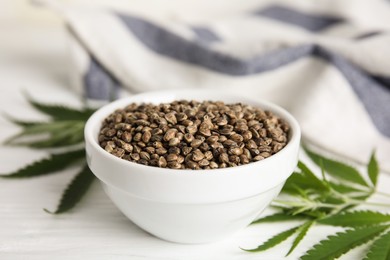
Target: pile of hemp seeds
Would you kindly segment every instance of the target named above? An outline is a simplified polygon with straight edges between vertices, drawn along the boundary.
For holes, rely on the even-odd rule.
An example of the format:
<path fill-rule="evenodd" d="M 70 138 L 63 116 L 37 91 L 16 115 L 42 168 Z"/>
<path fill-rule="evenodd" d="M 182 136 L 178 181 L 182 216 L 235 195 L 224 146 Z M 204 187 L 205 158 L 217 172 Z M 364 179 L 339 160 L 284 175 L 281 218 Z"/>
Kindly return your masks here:
<path fill-rule="evenodd" d="M 99 145 L 113 155 L 128 161 L 151 166 L 175 169 L 214 169 L 239 166 L 262 160 L 278 152 L 287 144 L 290 127 L 285 121 L 271 112 L 240 103 L 228 104 L 217 101 L 204 101 L 204 102 L 180 100 L 169 103 L 164 103 L 157 105 L 146 103 L 139 104 L 133 103 L 122 109 L 118 109 L 104 120 L 98 137 Z"/>

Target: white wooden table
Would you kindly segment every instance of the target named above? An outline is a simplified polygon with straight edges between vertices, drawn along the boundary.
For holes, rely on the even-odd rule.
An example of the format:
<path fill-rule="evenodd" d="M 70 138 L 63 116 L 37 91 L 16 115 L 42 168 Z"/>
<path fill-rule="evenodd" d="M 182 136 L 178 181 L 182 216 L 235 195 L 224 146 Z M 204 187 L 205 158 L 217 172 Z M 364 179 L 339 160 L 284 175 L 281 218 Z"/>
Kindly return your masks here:
<path fill-rule="evenodd" d="M 227 259 L 282 259 L 291 244 L 291 239 L 280 245 L 264 253 L 254 254 L 243 252 L 239 247 L 249 248 L 257 246 L 271 236 L 295 224 L 273 224 L 252 226 L 221 242 L 203 245 L 183 245 L 166 242 L 145 233 L 122 215 L 109 200 L 98 183 L 94 183 L 90 191 L 75 210 L 57 217 L 43 212 L 43 208 L 54 209 L 60 196 L 60 192 L 76 172 L 77 168 L 61 172 L 54 175 L 21 180 L 12 180 L 0 179 L 0 259 Z M 21 93 L 21 89 L 26 89 L 39 99 L 54 102 L 61 102 L 71 105 L 79 105 L 77 97 L 65 88 L 67 79 L 65 35 L 62 30 L 48 28 L 38 29 L 15 25 L 9 28 L 13 35 L 0 41 L 0 110 L 23 118 L 38 119 L 42 116 L 29 108 Z M 0 173 L 10 172 L 36 159 L 45 156 L 45 153 L 27 149 L 0 146 Z M 296 259 L 314 243 L 334 232 L 337 228 L 318 226 L 309 231 L 308 235 L 302 243 L 288 259 Z M 19 129 L 0 117 L 0 140 L 4 140 Z M 380 189 L 387 190 L 390 185 L 390 176 L 382 174 L 379 183 Z M 357 255 L 365 249 L 361 247 L 341 258 L 346 259 L 357 259 Z"/>

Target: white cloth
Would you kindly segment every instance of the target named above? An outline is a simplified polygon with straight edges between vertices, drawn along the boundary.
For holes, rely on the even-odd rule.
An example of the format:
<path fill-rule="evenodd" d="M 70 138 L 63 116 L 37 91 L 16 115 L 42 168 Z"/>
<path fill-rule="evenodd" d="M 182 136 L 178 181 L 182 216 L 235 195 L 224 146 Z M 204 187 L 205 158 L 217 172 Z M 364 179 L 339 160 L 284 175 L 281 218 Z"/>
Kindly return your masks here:
<path fill-rule="evenodd" d="M 233 4 L 226 5 L 226 16 L 222 15 L 224 6 L 220 5 L 219 15 L 214 19 L 204 14 L 205 10 L 194 8 L 192 17 L 200 16 L 199 22 L 193 18 L 188 20 L 162 16 L 141 14 L 137 8 L 122 10 L 84 8 L 50 5 L 62 14 L 69 28 L 73 61 L 73 85 L 79 93 L 90 99 L 101 100 L 113 99 L 127 93 L 131 94 L 158 89 L 199 88 L 216 88 L 274 102 L 288 109 L 299 120 L 305 141 L 324 150 L 341 155 L 356 162 L 366 163 L 373 149 L 377 149 L 377 156 L 383 169 L 390 171 L 390 109 L 390 47 L 390 36 L 387 32 L 390 28 L 390 3 L 383 1 L 320 1 L 316 4 L 305 1 L 260 1 L 251 3 L 251 8 L 244 11 L 239 8 L 240 1 L 235 1 L 238 11 L 234 13 Z"/>

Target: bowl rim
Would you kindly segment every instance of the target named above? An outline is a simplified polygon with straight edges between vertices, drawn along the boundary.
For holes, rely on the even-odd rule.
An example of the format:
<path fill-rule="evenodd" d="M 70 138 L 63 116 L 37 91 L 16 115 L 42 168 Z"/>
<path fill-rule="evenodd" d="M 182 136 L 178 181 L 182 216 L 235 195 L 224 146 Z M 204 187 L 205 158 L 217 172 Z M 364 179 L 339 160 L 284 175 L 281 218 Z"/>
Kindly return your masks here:
<path fill-rule="evenodd" d="M 84 130 L 85 142 L 91 145 L 92 148 L 109 160 L 113 160 L 118 163 L 127 167 L 144 169 L 153 167 L 155 174 L 175 174 L 186 176 L 209 176 L 223 173 L 232 169 L 237 169 L 237 171 L 229 172 L 229 174 L 240 174 L 240 169 L 259 166 L 265 162 L 269 163 L 273 160 L 277 160 L 294 147 L 294 143 L 300 142 L 301 132 L 300 127 L 297 121 L 287 110 L 272 102 L 260 99 L 249 98 L 230 91 L 225 91 L 222 93 L 219 91 L 207 89 L 185 89 L 181 90 L 168 90 L 150 91 L 119 99 L 109 103 L 103 106 L 94 112 L 87 121 Z M 136 163 L 119 158 L 105 151 L 98 143 L 97 138 L 94 137 L 94 131 L 95 127 L 100 127 L 103 119 L 116 110 L 124 107 L 133 102 L 149 102 L 147 101 L 136 100 L 149 97 L 147 96 L 176 94 L 180 95 L 193 93 L 200 94 L 203 92 L 210 94 L 210 100 L 218 101 L 213 96 L 220 96 L 223 102 L 227 103 L 224 98 L 230 98 L 239 99 L 245 101 L 236 101 L 244 103 L 247 102 L 258 104 L 258 107 L 272 112 L 278 115 L 288 123 L 290 127 L 290 139 L 286 146 L 278 152 L 263 160 L 233 167 L 220 168 L 214 169 L 201 169 L 197 170 L 187 169 L 179 169 L 163 168 Z"/>

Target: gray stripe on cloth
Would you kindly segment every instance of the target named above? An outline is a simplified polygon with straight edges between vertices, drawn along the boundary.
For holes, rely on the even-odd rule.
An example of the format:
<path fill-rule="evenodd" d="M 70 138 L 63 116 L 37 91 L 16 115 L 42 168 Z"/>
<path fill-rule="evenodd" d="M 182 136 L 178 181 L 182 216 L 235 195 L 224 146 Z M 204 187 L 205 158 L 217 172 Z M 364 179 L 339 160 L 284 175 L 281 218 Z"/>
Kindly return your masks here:
<path fill-rule="evenodd" d="M 295 25 L 303 28 L 310 31 L 319 31 L 344 21 L 344 19 L 328 15 L 316 14 L 317 15 L 304 13 L 284 6 L 276 5 L 270 6 L 255 12 L 254 14 L 260 16 L 265 17 L 282 22 Z"/>
<path fill-rule="evenodd" d="M 297 46 L 274 51 L 263 55 L 256 56 L 250 59 L 242 60 L 213 50 L 207 47 L 185 39 L 167 30 L 149 22 L 132 16 L 118 15 L 133 35 L 148 48 L 155 52 L 168 57 L 232 76 L 242 76 L 251 75 L 275 69 L 292 62 L 302 57 L 313 55 L 323 58 L 337 67 L 348 81 L 364 105 L 373 122 L 381 133 L 390 137 L 390 106 L 390 92 L 383 86 L 366 73 L 349 62 L 341 56 L 316 45 L 312 44 Z"/>
<path fill-rule="evenodd" d="M 379 31 L 370 31 L 372 32 L 367 32 L 362 34 L 355 37 L 353 38 L 356 40 L 362 40 L 373 37 L 379 35 L 383 34 L 383 32 Z"/>
<path fill-rule="evenodd" d="M 390 77 L 387 77 L 375 75 L 371 75 L 371 78 L 377 82 L 381 85 L 385 87 L 390 91 Z"/>
<path fill-rule="evenodd" d="M 91 56 L 89 66 L 87 71 L 84 75 L 84 84 L 85 94 L 86 98 L 98 100 L 113 100 L 117 98 L 119 93 L 120 85 L 104 67 L 100 65 L 98 61 Z"/>
<path fill-rule="evenodd" d="M 307 55 L 312 51 L 312 45 L 306 45 L 278 50 L 246 60 L 242 60 L 220 52 L 211 49 L 199 43 L 187 40 L 165 29 L 147 21 L 133 16 L 119 14 L 120 18 L 135 37 L 147 47 L 153 51 L 162 55 L 170 57 L 180 61 L 204 67 L 214 71 L 235 76 L 242 76 L 249 75 L 271 70 Z"/>
<path fill-rule="evenodd" d="M 320 46 L 316 46 L 313 54 L 325 59 L 337 67 L 347 80 L 365 107 L 374 124 L 380 132 L 386 136 L 390 137 L 390 91 L 374 80 L 359 68 L 349 62 L 344 58 L 337 54 L 327 50 Z"/>
<path fill-rule="evenodd" d="M 206 27 L 194 26 L 195 27 L 191 27 L 192 31 L 194 32 L 196 36 L 196 40 L 203 43 L 208 44 L 215 42 L 221 41 L 221 39 L 211 30 Z"/>

